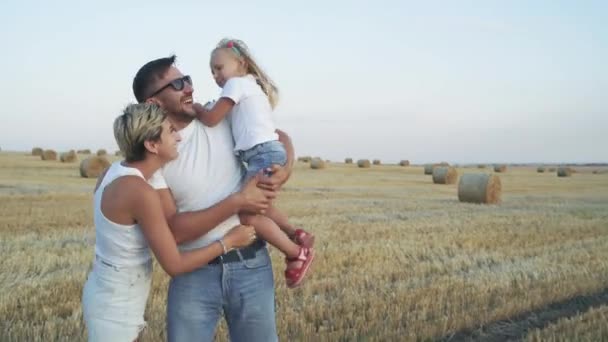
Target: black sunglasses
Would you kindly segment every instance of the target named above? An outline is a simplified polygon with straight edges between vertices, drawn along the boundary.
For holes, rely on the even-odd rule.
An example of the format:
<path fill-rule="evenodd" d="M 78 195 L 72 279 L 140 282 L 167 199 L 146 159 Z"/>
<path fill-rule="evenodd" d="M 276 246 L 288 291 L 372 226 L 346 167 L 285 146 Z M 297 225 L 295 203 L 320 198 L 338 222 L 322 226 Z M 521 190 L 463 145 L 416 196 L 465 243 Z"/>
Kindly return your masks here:
<path fill-rule="evenodd" d="M 180 78 L 175 79 L 171 81 L 167 84 L 148 96 L 148 98 L 152 97 L 158 94 L 168 87 L 172 87 L 175 91 L 180 91 L 184 89 L 186 83 L 192 86 L 192 81 L 191 76 L 187 75 Z"/>

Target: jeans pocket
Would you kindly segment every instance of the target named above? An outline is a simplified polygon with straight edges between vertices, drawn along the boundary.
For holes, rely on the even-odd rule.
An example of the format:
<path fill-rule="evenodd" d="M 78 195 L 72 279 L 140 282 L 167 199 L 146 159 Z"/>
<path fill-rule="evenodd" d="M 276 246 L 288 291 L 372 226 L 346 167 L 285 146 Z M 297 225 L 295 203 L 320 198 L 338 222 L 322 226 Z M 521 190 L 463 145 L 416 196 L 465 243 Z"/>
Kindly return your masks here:
<path fill-rule="evenodd" d="M 259 268 L 268 267 L 269 266 L 271 261 L 268 252 L 266 248 L 264 248 L 256 253 L 256 257 L 251 259 L 243 259 L 243 264 L 245 268 L 250 269 L 255 269 Z"/>

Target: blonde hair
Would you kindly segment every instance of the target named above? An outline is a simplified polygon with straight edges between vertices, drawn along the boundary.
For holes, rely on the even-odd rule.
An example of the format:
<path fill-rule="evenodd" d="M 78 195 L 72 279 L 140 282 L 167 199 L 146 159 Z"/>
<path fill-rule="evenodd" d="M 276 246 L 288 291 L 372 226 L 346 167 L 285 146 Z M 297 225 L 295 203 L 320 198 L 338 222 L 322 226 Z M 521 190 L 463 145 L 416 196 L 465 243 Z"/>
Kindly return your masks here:
<path fill-rule="evenodd" d="M 218 43 L 216 48 L 211 53 L 213 56 L 213 53 L 220 49 L 226 49 L 236 57 L 244 60 L 247 66 L 247 73 L 253 75 L 263 91 L 267 96 L 272 108 L 274 109 L 278 103 L 279 93 L 278 87 L 276 85 L 268 76 L 261 67 L 257 64 L 247 46 L 243 41 L 235 39 L 225 38 Z"/>
<path fill-rule="evenodd" d="M 140 161 L 145 159 L 146 148 L 144 144 L 145 141 L 159 141 L 162 131 L 162 124 L 166 117 L 166 113 L 157 105 L 148 103 L 128 104 L 123 111 L 123 113 L 116 118 L 113 125 L 115 138 L 118 145 L 127 162 Z"/>

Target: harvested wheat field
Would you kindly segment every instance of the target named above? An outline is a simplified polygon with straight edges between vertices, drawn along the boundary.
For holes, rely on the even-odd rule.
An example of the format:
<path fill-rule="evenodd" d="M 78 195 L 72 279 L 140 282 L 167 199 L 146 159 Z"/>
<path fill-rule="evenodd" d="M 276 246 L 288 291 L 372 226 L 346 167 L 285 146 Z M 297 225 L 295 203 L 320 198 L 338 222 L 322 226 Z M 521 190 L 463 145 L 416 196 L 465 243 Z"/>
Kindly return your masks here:
<path fill-rule="evenodd" d="M 287 290 L 282 277 L 284 262 L 276 249 L 271 251 L 275 273 L 278 333 L 281 341 L 349 341 L 492 340 L 521 339 L 529 341 L 582 340 L 608 340 L 608 173 L 578 172 L 567 178 L 536 172 L 536 167 L 511 167 L 500 175 L 502 193 L 500 205 L 467 204 L 458 200 L 458 184 L 435 185 L 419 166 L 378 165 L 368 170 L 334 162 L 322 172 L 310 169 L 308 164 L 296 163 L 294 173 L 276 203 L 295 223 L 316 233 L 316 257 L 311 276 L 296 290 Z M 0 337 L 0 341 L 84 341 L 86 337 L 82 321 L 81 290 L 93 256 L 92 190 L 96 179 L 80 177 L 78 164 L 44 161 L 27 153 L 0 152 Z M 165 341 L 165 297 L 169 277 L 155 264 L 153 285 L 145 316 L 148 322 L 142 341 Z M 216 341 L 228 341 L 224 323 L 218 329 Z M 494 173 L 491 168 L 474 171 Z M 111 162 L 119 157 L 108 156 Z"/>

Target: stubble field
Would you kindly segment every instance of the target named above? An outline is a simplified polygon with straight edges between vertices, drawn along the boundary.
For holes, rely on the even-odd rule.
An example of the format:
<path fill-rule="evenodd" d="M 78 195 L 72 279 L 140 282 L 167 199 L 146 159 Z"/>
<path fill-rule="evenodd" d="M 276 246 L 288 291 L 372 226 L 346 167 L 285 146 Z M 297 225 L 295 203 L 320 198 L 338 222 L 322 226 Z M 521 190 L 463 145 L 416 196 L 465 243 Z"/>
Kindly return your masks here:
<path fill-rule="evenodd" d="M 572 177 L 559 178 L 553 173 L 537 173 L 535 168 L 511 167 L 501 176 L 503 203 L 489 206 L 460 203 L 456 197 L 457 185 L 437 185 L 416 166 L 383 165 L 361 170 L 354 165 L 332 163 L 325 170 L 311 170 L 306 163 L 298 163 L 292 178 L 281 193 L 277 205 L 287 213 L 293 222 L 317 234 L 317 256 L 311 275 L 299 290 L 286 290 L 282 276 L 284 263 L 276 249 L 271 251 L 275 274 L 279 336 L 282 341 L 381 341 L 464 340 L 595 341 L 608 340 L 608 173 L 594 174 L 582 167 Z M 66 164 L 20 153 L 0 152 L 0 341 L 81 341 L 86 335 L 82 321 L 81 290 L 93 256 L 92 189 L 96 180 L 79 178 L 78 163 Z M 146 312 L 147 325 L 142 341 L 165 341 L 165 300 L 168 276 L 155 264 L 153 286 Z M 228 340 L 223 323 L 218 330 L 217 341 Z M 459 168 L 458 172 L 493 172 L 489 169 Z"/>

